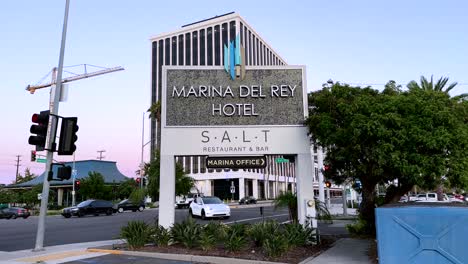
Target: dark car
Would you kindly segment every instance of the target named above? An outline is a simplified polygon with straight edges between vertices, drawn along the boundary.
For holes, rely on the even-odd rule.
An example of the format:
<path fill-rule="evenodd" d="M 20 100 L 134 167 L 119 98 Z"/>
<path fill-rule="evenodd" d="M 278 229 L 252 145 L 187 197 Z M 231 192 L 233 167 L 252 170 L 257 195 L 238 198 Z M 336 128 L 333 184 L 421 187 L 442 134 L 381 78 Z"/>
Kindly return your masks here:
<path fill-rule="evenodd" d="M 30 216 L 30 212 L 26 209 L 18 207 L 9 207 L 11 208 L 7 208 L 0 210 L 0 218 L 13 219 L 17 219 L 15 218 L 21 217 L 25 219 L 29 217 Z"/>
<path fill-rule="evenodd" d="M 134 212 L 138 211 L 137 210 L 141 212 L 145 209 L 145 205 L 143 201 L 142 201 L 139 203 L 135 203 L 128 199 L 123 200 L 117 204 L 117 212 L 121 213 L 125 211 L 130 210 Z"/>
<path fill-rule="evenodd" d="M 108 201 L 100 200 L 86 200 L 74 207 L 70 207 L 62 209 L 62 214 L 65 218 L 69 218 L 72 216 L 76 216 L 81 217 L 87 215 L 94 215 L 96 216 L 100 214 L 112 215 L 113 211 L 114 212 L 112 203 Z"/>
<path fill-rule="evenodd" d="M 246 196 L 239 200 L 239 204 L 256 204 L 257 202 L 256 198 L 252 196 Z"/>

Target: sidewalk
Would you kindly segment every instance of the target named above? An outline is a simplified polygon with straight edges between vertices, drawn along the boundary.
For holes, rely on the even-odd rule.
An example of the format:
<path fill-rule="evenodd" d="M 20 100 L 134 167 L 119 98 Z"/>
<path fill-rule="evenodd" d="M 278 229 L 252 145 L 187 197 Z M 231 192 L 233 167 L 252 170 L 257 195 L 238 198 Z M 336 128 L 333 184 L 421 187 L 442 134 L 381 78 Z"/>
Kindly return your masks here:
<path fill-rule="evenodd" d="M 76 260 L 106 255 L 106 253 L 94 252 L 89 252 L 88 248 L 115 244 L 123 242 L 121 240 L 109 240 L 105 241 L 102 241 L 79 243 L 55 246 L 46 247 L 44 251 L 33 252 L 31 249 L 8 252 L 0 252 L 0 264 L 36 263 L 56 264 Z"/>
<path fill-rule="evenodd" d="M 10 264 L 29 263 L 56 264 L 68 262 L 75 263 L 94 263 L 99 264 L 101 260 L 108 264 L 104 259 L 106 255 L 112 254 L 114 259 L 128 259 L 129 256 L 149 258 L 153 258 L 158 263 L 170 264 L 177 263 L 186 263 L 195 262 L 221 264 L 235 263 L 244 264 L 275 264 L 275 262 L 259 261 L 230 258 L 189 255 L 160 253 L 126 251 L 102 249 L 103 246 L 109 246 L 122 242 L 122 240 L 109 240 L 107 241 L 100 241 L 47 247 L 45 251 L 37 252 L 33 252 L 30 250 L 24 250 L 12 252 L 1 252 L 0 257 L 0 264 Z M 331 248 L 314 258 L 304 260 L 299 264 L 370 264 L 367 252 L 370 244 L 370 240 L 364 240 L 349 238 L 345 238 L 337 241 Z M 141 263 L 136 259 L 132 259 L 134 264 Z M 141 258 L 142 263 L 154 263 L 145 261 Z"/>
<path fill-rule="evenodd" d="M 370 241 L 366 240 L 350 238 L 344 238 L 337 241 L 332 248 L 329 249 L 315 258 L 308 260 L 302 262 L 301 264 L 370 264 L 371 262 L 368 257 L 367 252 L 370 246 Z"/>

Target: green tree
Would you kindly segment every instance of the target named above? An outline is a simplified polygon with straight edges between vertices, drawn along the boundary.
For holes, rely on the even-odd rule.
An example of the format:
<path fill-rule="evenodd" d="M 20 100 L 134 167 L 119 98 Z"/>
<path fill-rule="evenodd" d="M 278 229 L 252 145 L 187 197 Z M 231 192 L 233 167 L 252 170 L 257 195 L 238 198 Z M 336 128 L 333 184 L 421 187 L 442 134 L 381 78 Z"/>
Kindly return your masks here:
<path fill-rule="evenodd" d="M 123 182 L 122 182 L 117 186 L 116 187 L 116 198 L 120 199 L 120 200 L 124 199 L 129 198 L 131 193 L 136 189 L 137 189 L 137 185 L 136 181 L 132 178 L 130 178 Z"/>
<path fill-rule="evenodd" d="M 326 149 L 325 163 L 329 165 L 329 170 L 325 171 L 325 176 L 339 183 L 348 179 L 361 181 L 362 189 L 361 218 L 370 224 L 368 232 L 375 232 L 374 226 L 375 188 L 377 183 L 387 183 L 398 179 L 398 185 L 389 188 L 387 201 L 394 201 L 412 188 L 415 184 L 428 188 L 433 188 L 445 177 L 448 181 L 460 186 L 467 185 L 467 121 L 463 122 L 463 111 L 467 108 L 461 107 L 462 103 L 452 100 L 444 93 L 418 89 L 403 92 L 392 83 L 382 93 L 369 87 L 361 88 L 337 83 L 309 95 L 309 117 L 306 122 L 313 141 Z M 454 170 L 452 174 L 447 172 Z"/>
<path fill-rule="evenodd" d="M 143 201 L 145 200 L 146 194 L 146 189 L 134 189 L 131 194 L 130 193 L 129 199 L 132 203 L 139 204 Z"/>
<path fill-rule="evenodd" d="M 35 174 L 31 173 L 29 168 L 26 168 L 23 177 L 20 173 L 18 176 L 17 184 L 27 182 L 34 179 L 36 176 Z"/>
<path fill-rule="evenodd" d="M 160 155 L 159 151 L 156 151 L 154 159 L 147 164 L 145 164 L 145 171 L 148 177 L 149 182 L 148 185 L 148 195 L 152 197 L 152 199 L 156 201 L 159 200 L 160 171 Z M 175 170 L 175 191 L 175 195 L 184 195 L 190 192 L 191 189 L 195 186 L 193 178 L 186 175 L 181 164 L 176 163 Z"/>
<path fill-rule="evenodd" d="M 112 190 L 110 186 L 105 185 L 104 177 L 100 173 L 96 172 L 89 172 L 88 177 L 81 180 L 80 189 L 79 191 L 82 196 L 87 199 L 103 199 L 108 200 L 112 198 Z"/>

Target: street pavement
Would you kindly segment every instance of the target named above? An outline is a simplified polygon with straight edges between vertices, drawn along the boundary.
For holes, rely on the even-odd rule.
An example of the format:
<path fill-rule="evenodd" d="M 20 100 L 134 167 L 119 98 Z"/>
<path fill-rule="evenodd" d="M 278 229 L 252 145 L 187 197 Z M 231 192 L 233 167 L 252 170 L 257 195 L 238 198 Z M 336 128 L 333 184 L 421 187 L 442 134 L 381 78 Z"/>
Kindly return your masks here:
<path fill-rule="evenodd" d="M 48 216 L 46 222 L 46 229 L 44 246 L 49 246 L 76 243 L 117 239 L 119 235 L 121 227 L 125 226 L 129 221 L 136 220 L 140 220 L 152 224 L 157 220 L 158 214 L 158 209 L 149 209 L 142 212 L 130 212 L 118 213 L 111 216 L 99 215 L 101 216 L 88 216 L 80 218 L 74 217 L 67 219 L 61 216 Z M 14 251 L 34 248 L 37 229 L 38 217 L 33 216 L 26 219 L 18 219 L 12 220 L 0 219 L 0 251 Z M 232 213 L 231 219 L 221 220 L 228 225 L 235 222 L 244 223 L 251 223 L 259 221 L 273 219 L 283 222 L 288 220 L 288 214 L 287 209 L 280 209 L 276 210 L 271 206 L 264 207 L 264 216 L 260 215 L 259 207 L 245 206 L 231 209 Z M 188 209 L 176 209 L 176 222 L 182 222 L 188 215 Z M 200 219 L 196 219 L 197 222 L 204 223 L 209 222 Z"/>
<path fill-rule="evenodd" d="M 61 216 L 48 216 L 45 240 L 46 250 L 41 252 L 32 252 L 31 250 L 34 246 L 38 217 L 31 217 L 27 219 L 5 220 L 0 220 L 0 260 L 0 264 L 9 263 L 45 263 L 50 264 L 67 263 L 71 264 L 84 263 L 98 263 L 102 264 L 111 263 L 132 263 L 136 264 L 157 263 L 173 264 L 180 263 L 195 263 L 182 258 L 174 261 L 163 259 L 159 256 L 130 256 L 123 254 L 107 254 L 111 252 L 89 252 L 87 248 L 116 244 L 122 242 L 118 237 L 121 227 L 131 220 L 140 220 L 153 224 L 158 215 L 158 209 L 149 209 L 142 212 L 127 212 L 110 216 L 89 216 L 81 218 L 66 219 Z M 280 222 L 287 222 L 288 214 L 286 209 L 274 210 L 273 206 L 264 204 L 243 206 L 231 205 L 232 215 L 230 219 L 221 221 L 227 224 L 237 223 L 252 223 L 264 220 L 273 219 Z M 338 255 L 346 259 L 347 249 L 355 246 L 364 248 L 366 244 L 352 239 L 336 245 L 331 252 L 325 252 L 322 257 L 304 262 L 308 264 L 317 263 L 342 263 L 340 262 L 333 262 Z M 339 237 L 347 237 L 345 225 L 352 222 L 351 220 L 334 220 L 333 224 L 319 223 L 319 227 L 321 235 L 333 235 Z M 183 210 L 176 210 L 176 222 L 183 221 L 188 215 L 188 209 Z M 342 214 L 342 209 L 335 205 L 331 209 L 333 214 Z M 227 259 L 224 263 L 241 263 L 241 260 Z M 264 207 L 264 216 L 260 215 L 259 205 Z M 361 250 L 356 252 L 357 256 L 363 258 Z M 199 219 L 195 220 L 200 223 L 209 222 Z"/>

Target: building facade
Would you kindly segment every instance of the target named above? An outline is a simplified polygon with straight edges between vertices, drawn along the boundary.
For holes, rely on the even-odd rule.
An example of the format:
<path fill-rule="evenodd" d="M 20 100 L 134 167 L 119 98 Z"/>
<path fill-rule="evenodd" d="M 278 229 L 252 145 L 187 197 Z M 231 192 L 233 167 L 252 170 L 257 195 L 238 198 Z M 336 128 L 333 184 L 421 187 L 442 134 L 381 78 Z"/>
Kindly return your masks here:
<path fill-rule="evenodd" d="M 287 65 L 284 59 L 237 13 L 230 13 L 183 26 L 178 30 L 152 37 L 151 104 L 155 104 L 161 100 L 162 82 L 162 65 L 189 66 L 222 66 L 225 51 L 224 46 L 228 46 L 231 41 L 235 41 L 236 36 L 240 36 L 240 44 L 245 50 L 245 66 L 264 66 Z M 287 162 L 279 163 L 275 161 L 283 155 L 267 155 L 268 166 L 264 169 L 235 170 L 225 169 L 207 169 L 205 164 L 206 156 L 185 156 L 177 157 L 176 161 L 182 165 L 184 169 L 196 182 L 197 191 L 207 195 L 214 195 L 224 199 L 238 199 L 249 195 L 258 198 L 274 198 L 282 191 L 295 190 L 295 162 Z M 160 140 L 160 122 L 153 118 L 151 122 L 151 157 L 158 147 Z M 234 186 L 235 192 L 231 193 L 232 186 Z"/>

